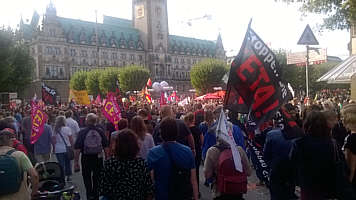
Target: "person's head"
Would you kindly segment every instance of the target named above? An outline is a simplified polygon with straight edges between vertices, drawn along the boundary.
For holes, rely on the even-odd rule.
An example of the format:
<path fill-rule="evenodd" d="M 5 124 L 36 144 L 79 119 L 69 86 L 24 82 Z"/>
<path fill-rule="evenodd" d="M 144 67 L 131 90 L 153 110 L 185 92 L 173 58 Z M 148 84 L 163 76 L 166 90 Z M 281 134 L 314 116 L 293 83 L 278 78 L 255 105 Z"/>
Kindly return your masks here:
<path fill-rule="evenodd" d="M 63 111 L 59 111 L 58 115 L 59 114 L 61 116 L 65 116 L 65 112 Z"/>
<path fill-rule="evenodd" d="M 116 138 L 115 153 L 117 158 L 121 160 L 128 160 L 136 158 L 137 155 L 140 149 L 137 139 L 137 137 L 133 131 L 129 129 L 124 129 L 119 132 Z"/>
<path fill-rule="evenodd" d="M 128 120 L 124 118 L 121 118 L 118 123 L 118 130 L 122 130 L 128 128 Z"/>
<path fill-rule="evenodd" d="M 319 111 L 313 111 L 308 114 L 303 126 L 306 134 L 316 137 L 325 137 L 323 138 L 331 137 L 331 130 L 328 125 L 326 117 L 323 112 Z"/>
<path fill-rule="evenodd" d="M 72 117 L 73 113 L 71 110 L 69 110 L 65 112 L 65 117 L 68 118 Z"/>
<path fill-rule="evenodd" d="M 323 111 L 323 113 L 325 116 L 327 120 L 328 127 L 331 129 L 335 128 L 334 127 L 338 122 L 338 116 L 336 112 L 331 110 L 326 110 L 328 111 Z"/>
<path fill-rule="evenodd" d="M 299 116 L 298 115 L 298 108 L 290 103 L 288 103 L 284 105 L 285 110 L 292 116 L 293 120 L 297 120 Z"/>
<path fill-rule="evenodd" d="M 344 106 L 344 107 L 341 111 L 343 124 L 344 124 L 347 129 L 353 132 L 356 132 L 356 104 L 354 103 L 350 104 L 348 104 Z"/>
<path fill-rule="evenodd" d="M 219 118 L 222 110 L 223 110 L 223 106 L 219 105 L 219 107 L 218 105 L 214 111 L 213 110 L 214 116 L 214 118 L 217 119 Z"/>
<path fill-rule="evenodd" d="M 208 110 L 204 112 L 204 121 L 208 123 L 208 124 L 212 124 L 214 122 L 215 116 L 214 118 L 214 113 L 212 111 Z"/>
<path fill-rule="evenodd" d="M 184 116 L 184 122 L 188 125 L 186 126 L 190 126 L 194 125 L 195 121 L 195 117 L 193 113 L 191 112 L 187 114 Z"/>
<path fill-rule="evenodd" d="M 56 133 L 60 132 L 60 131 L 62 127 L 66 126 L 66 122 L 65 117 L 61 115 L 61 116 L 56 117 L 55 122 L 54 129 Z"/>
<path fill-rule="evenodd" d="M 164 141 L 167 142 L 172 141 L 176 141 L 178 136 L 178 129 L 177 124 L 175 119 L 170 117 L 165 117 L 167 118 L 163 118 L 163 119 L 160 123 L 161 136 Z"/>
<path fill-rule="evenodd" d="M 140 109 L 137 114 L 144 120 L 147 120 L 148 118 L 148 111 L 145 109 Z"/>
<path fill-rule="evenodd" d="M 146 134 L 147 130 L 145 124 L 144 125 L 144 121 L 140 116 L 136 116 L 131 119 L 130 128 L 135 132 L 139 139 L 144 140 L 144 138 Z"/>
<path fill-rule="evenodd" d="M 0 131 L 5 130 L 11 133 L 12 133 L 11 138 L 16 139 L 16 129 L 13 123 L 10 122 L 5 119 L 1 119 L 3 120 L 0 120 Z"/>
<path fill-rule="evenodd" d="M 10 131 L 6 130 L 1 130 L 0 133 L 0 146 L 12 146 L 12 135 L 13 135 Z"/>
<path fill-rule="evenodd" d="M 161 111 L 160 115 L 162 119 L 168 117 L 173 117 L 174 114 L 171 106 L 167 105 L 165 105 L 161 107 Z"/>
<path fill-rule="evenodd" d="M 97 115 L 93 113 L 90 113 L 86 115 L 86 125 L 89 126 L 95 126 L 97 123 L 98 119 Z"/>
<path fill-rule="evenodd" d="M 195 103 L 195 108 L 196 112 L 197 110 L 201 110 L 202 108 L 202 104 L 201 103 L 197 103 L 196 105 Z"/>

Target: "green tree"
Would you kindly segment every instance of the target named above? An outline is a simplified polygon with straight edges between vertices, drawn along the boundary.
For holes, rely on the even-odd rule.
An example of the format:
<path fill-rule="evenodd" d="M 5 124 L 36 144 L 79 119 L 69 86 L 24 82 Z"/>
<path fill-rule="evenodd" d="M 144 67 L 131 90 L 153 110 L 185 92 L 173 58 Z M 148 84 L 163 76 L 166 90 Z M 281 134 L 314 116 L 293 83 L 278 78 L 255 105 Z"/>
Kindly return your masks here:
<path fill-rule="evenodd" d="M 89 94 L 96 96 L 99 94 L 101 94 L 99 83 L 99 78 L 103 70 L 92 70 L 88 72 L 85 82 L 85 85 L 87 89 Z"/>
<path fill-rule="evenodd" d="M 0 86 L 1 84 L 0 91 L 3 92 L 16 92 L 21 93 L 24 89 L 31 81 L 32 77 L 31 77 L 34 67 L 35 63 L 32 57 L 30 56 L 28 47 L 20 42 L 15 40 L 15 36 L 14 32 L 10 29 L 0 29 Z"/>
<path fill-rule="evenodd" d="M 125 92 L 130 91 L 137 91 L 142 89 L 145 85 L 150 75 L 150 74 L 149 70 L 143 67 L 139 66 L 128 66 L 120 70 L 119 78 L 120 86 L 121 90 Z"/>
<path fill-rule="evenodd" d="M 199 94 L 202 94 L 213 91 L 213 87 L 221 86 L 223 77 L 226 73 L 228 68 L 226 64 L 222 61 L 221 61 L 214 59 L 205 59 L 193 66 L 191 70 L 190 75 L 192 85 L 196 90 Z"/>
<path fill-rule="evenodd" d="M 289 3 L 303 3 L 300 9 L 304 14 L 309 13 L 323 14 L 327 16 L 323 19 L 323 23 L 321 27 L 332 30 L 339 29 L 349 29 L 352 22 L 356 20 L 356 1 L 354 0 L 297 0 L 275 0 L 277 1 L 281 1 Z"/>
<path fill-rule="evenodd" d="M 88 74 L 86 71 L 79 71 L 75 73 L 74 73 L 71 78 L 70 81 L 70 88 L 76 90 L 87 90 L 85 82 Z"/>
<path fill-rule="evenodd" d="M 118 79 L 120 71 L 118 68 L 108 68 L 103 71 L 102 72 L 99 77 L 99 87 L 101 92 L 105 94 L 108 92 L 114 92 L 116 91 Z"/>

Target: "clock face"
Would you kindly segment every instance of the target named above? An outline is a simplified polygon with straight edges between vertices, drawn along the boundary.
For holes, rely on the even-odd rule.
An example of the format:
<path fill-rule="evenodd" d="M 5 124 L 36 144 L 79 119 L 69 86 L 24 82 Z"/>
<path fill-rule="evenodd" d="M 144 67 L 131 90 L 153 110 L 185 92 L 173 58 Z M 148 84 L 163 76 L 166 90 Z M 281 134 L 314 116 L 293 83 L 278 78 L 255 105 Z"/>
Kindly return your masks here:
<path fill-rule="evenodd" d="M 143 18 L 144 16 L 144 5 L 138 5 L 135 7 L 136 13 L 136 19 Z"/>

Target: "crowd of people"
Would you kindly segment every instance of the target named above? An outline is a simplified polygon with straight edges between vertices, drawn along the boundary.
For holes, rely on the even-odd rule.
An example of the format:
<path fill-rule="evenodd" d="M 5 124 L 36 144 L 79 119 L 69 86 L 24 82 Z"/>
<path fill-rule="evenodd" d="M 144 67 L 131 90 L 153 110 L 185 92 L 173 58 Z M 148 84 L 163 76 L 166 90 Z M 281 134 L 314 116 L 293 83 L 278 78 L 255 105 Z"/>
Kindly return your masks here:
<path fill-rule="evenodd" d="M 14 110 L 3 110 L 0 114 L 0 155 L 5 156 L 0 158 L 0 163 L 11 162 L 11 158 L 15 158 L 21 171 L 21 175 L 18 188 L 10 191 L 3 180 L 0 181 L 0 199 L 28 199 L 35 198 L 38 190 L 38 175 L 34 167 L 38 163 L 50 161 L 53 154 L 63 170 L 67 181 L 71 183 L 73 173 L 81 171 L 87 199 L 121 200 L 184 200 L 199 199 L 201 195 L 201 187 L 209 187 L 215 200 L 234 200 L 243 199 L 243 195 L 247 192 L 248 177 L 255 171 L 262 187 L 268 187 L 272 200 L 300 199 L 305 200 L 340 199 L 355 199 L 356 183 L 356 104 L 345 99 L 328 98 L 325 92 L 321 99 L 302 101 L 295 99 L 282 106 L 303 131 L 292 134 L 278 127 L 275 118 L 269 120 L 255 130 L 250 128 L 245 114 L 228 113 L 228 120 L 242 165 L 242 172 L 235 169 L 231 144 L 218 135 L 217 127 L 221 111 L 228 112 L 223 108 L 221 100 L 202 102 L 192 102 L 184 107 L 174 104 L 158 106 L 147 104 L 132 104 L 126 109 L 122 108 L 122 117 L 118 124 L 118 130 L 101 114 L 101 105 L 81 106 L 50 106 L 43 108 L 49 116 L 42 134 L 34 144 L 30 143 L 31 131 L 31 117 L 30 107 L 23 106 Z M 259 165 L 252 161 L 250 141 L 259 147 L 268 166 L 268 181 L 258 172 Z M 300 194 L 295 191 L 299 186 Z M 199 184 L 202 179 L 206 181 Z"/>

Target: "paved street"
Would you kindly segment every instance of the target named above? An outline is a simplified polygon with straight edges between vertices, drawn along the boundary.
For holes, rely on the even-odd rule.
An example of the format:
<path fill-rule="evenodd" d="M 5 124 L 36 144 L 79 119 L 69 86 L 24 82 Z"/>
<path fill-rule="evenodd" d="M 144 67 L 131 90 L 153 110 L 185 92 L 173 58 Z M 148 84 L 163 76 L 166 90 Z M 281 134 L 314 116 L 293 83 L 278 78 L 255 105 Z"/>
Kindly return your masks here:
<path fill-rule="evenodd" d="M 258 180 L 254 172 L 253 175 L 249 178 L 248 183 L 249 181 L 248 188 L 248 193 L 243 197 L 247 200 L 268 200 L 269 198 L 269 193 L 267 188 L 266 187 L 256 186 L 256 183 L 258 183 Z M 85 189 L 84 185 L 83 184 L 81 173 L 75 173 L 73 176 L 73 181 L 75 185 L 79 188 L 81 196 L 83 200 L 86 200 Z M 201 195 L 202 195 L 201 200 L 211 200 L 212 198 L 211 194 L 210 193 L 210 189 L 203 185 L 204 181 L 203 177 L 201 175 L 200 179 L 200 183 Z"/>

